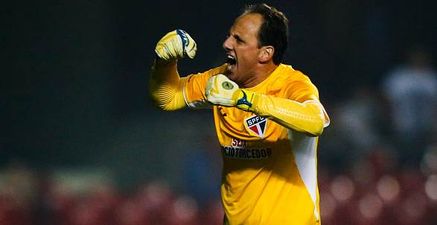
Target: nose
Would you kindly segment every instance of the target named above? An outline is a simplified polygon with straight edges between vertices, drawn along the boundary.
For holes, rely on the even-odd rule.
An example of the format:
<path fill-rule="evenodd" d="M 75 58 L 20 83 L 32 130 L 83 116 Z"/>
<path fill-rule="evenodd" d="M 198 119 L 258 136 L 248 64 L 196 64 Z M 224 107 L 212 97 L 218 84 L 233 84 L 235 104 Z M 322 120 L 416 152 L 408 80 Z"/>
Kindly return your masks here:
<path fill-rule="evenodd" d="M 223 43 L 223 48 L 227 51 L 231 50 L 232 49 L 231 40 L 230 41 L 231 37 L 232 36 L 228 36 Z"/>

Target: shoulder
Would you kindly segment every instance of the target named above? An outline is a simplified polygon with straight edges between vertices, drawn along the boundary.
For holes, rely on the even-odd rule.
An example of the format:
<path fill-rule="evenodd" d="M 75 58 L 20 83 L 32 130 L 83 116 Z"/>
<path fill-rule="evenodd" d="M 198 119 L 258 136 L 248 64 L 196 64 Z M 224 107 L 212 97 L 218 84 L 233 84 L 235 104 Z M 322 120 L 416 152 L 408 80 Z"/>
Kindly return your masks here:
<path fill-rule="evenodd" d="M 210 77 L 215 75 L 225 73 L 226 71 L 226 64 L 224 64 L 207 70 L 202 72 L 196 73 L 191 74 L 187 76 L 188 82 L 190 82 L 194 80 L 205 81 Z"/>
<path fill-rule="evenodd" d="M 279 72 L 277 81 L 277 85 L 280 85 L 287 95 L 292 98 L 298 100 L 303 100 L 303 98 L 318 98 L 319 93 L 316 87 L 312 82 L 308 76 L 299 70 L 294 69 L 293 67 L 289 65 L 281 64 L 280 67 L 281 67 Z"/>
<path fill-rule="evenodd" d="M 311 82 L 308 76 L 301 71 L 294 68 L 290 65 L 282 64 L 280 64 L 274 73 L 276 73 L 276 80 L 281 80 L 279 81 L 287 83 L 296 82 Z"/>
<path fill-rule="evenodd" d="M 276 73 L 273 80 L 278 85 L 285 87 L 292 85 L 309 85 L 313 86 L 313 84 L 308 76 L 299 70 L 294 69 L 292 66 L 283 64 L 280 64 L 280 65 L 274 73 Z"/>

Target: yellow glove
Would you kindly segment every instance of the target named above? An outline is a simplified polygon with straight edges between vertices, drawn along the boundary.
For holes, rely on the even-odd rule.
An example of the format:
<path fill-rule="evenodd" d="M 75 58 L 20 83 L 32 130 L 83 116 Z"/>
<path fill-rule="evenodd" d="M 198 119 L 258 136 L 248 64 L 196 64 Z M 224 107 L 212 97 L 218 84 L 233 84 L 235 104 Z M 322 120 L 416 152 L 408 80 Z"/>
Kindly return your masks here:
<path fill-rule="evenodd" d="M 190 59 L 194 58 L 197 50 L 196 42 L 192 39 L 190 35 L 183 30 L 178 29 L 168 33 L 160 39 L 155 48 L 155 52 L 160 59 L 167 60 L 178 59 L 183 58 L 186 54 Z"/>
<path fill-rule="evenodd" d="M 221 73 L 217 75 L 213 76 L 208 80 L 206 88 L 206 94 L 207 100 L 211 103 L 216 105 L 231 106 L 236 106 L 241 109 L 248 111 L 251 108 L 254 95 L 254 93 L 243 89 L 240 89 L 238 85 L 234 82 Z"/>

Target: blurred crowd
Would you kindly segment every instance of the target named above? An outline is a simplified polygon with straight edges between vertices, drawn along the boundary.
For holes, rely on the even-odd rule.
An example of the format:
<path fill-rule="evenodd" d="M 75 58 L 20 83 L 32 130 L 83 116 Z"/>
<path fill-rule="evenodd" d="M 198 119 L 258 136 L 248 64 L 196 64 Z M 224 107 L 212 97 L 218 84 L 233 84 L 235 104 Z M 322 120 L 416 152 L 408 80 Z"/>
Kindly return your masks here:
<path fill-rule="evenodd" d="M 433 68 L 430 54 L 423 47 L 415 46 L 408 51 L 405 62 L 388 71 L 386 75 L 382 77 L 378 87 L 360 86 L 354 89 L 349 98 L 330 106 L 329 110 L 333 122 L 324 135 L 320 146 L 321 162 L 335 170 L 349 168 L 361 158 L 375 151 L 382 151 L 391 156 L 399 169 L 420 169 L 427 150 L 433 147 L 437 142 L 437 121 L 435 115 L 437 115 L 437 73 Z"/>
<path fill-rule="evenodd" d="M 381 79 L 380 85 L 376 87 L 358 86 L 348 99 L 332 106 L 330 111 L 332 123 L 321 138 L 319 154 L 319 170 L 322 216 L 325 224 L 350 224 L 354 225 L 391 224 L 413 224 L 418 225 L 437 224 L 437 119 L 437 74 L 432 65 L 431 54 L 422 46 L 413 46 L 406 54 L 405 61 L 387 72 Z"/>
<path fill-rule="evenodd" d="M 84 170 L 74 175 L 70 173 L 58 174 L 42 174 L 19 164 L 10 166 L 0 172 L 0 224 L 5 225 L 201 225 L 206 224 L 221 225 L 223 214 L 219 198 L 212 198 L 204 202 L 196 196 L 177 192 L 163 181 L 151 181 L 137 186 L 129 190 L 120 190 L 111 179 L 89 174 L 91 170 Z M 437 146 L 427 152 L 424 161 L 424 170 L 394 170 L 393 159 L 384 152 L 375 152 L 357 161 L 353 167 L 342 173 L 335 173 L 320 167 L 319 176 L 322 221 L 324 225 L 437 225 Z"/>
<path fill-rule="evenodd" d="M 94 176 L 90 178 L 88 172 L 82 172 L 73 176 L 56 174 L 44 175 L 36 173 L 28 168 L 18 165 L 14 165 L 1 172 L 0 184 L 0 225 L 7 225 L 180 225 L 221 224 L 223 214 L 219 201 L 206 202 L 202 205 L 198 204 L 194 197 L 182 194 L 177 194 L 164 182 L 159 181 L 138 185 L 135 189 L 128 191 L 121 191 L 109 180 Z"/>

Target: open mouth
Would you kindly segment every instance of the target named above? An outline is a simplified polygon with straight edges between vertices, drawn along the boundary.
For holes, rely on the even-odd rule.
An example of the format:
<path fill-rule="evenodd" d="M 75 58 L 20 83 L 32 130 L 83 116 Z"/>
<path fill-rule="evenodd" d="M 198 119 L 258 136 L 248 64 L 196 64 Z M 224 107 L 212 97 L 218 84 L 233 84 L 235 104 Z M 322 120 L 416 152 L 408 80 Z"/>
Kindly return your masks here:
<path fill-rule="evenodd" d="M 231 65 L 235 65 L 236 64 L 236 60 L 234 56 L 230 55 L 227 55 L 226 59 L 226 63 L 230 64 Z"/>

